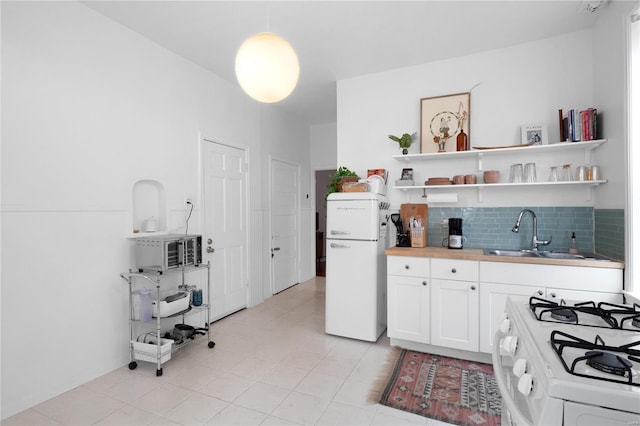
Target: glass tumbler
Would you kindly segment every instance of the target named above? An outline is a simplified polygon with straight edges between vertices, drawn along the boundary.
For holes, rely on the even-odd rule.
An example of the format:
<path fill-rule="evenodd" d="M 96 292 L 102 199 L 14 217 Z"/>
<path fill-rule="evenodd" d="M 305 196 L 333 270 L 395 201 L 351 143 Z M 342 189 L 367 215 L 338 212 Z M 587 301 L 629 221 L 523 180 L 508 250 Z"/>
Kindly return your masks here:
<path fill-rule="evenodd" d="M 510 175 L 509 182 L 512 183 L 521 183 L 523 179 L 523 165 L 519 163 L 511 165 L 510 170 Z"/>
<path fill-rule="evenodd" d="M 573 179 L 571 165 L 569 164 L 564 164 L 562 167 L 560 179 L 562 181 L 572 181 Z"/>
<path fill-rule="evenodd" d="M 548 180 L 550 182 L 558 182 L 558 177 L 557 168 L 556 166 L 552 166 L 551 168 L 550 166 L 550 172 Z"/>
<path fill-rule="evenodd" d="M 525 182 L 529 183 L 533 183 L 537 182 L 536 171 L 536 164 L 534 163 L 526 163 L 524 167 L 524 178 Z"/>

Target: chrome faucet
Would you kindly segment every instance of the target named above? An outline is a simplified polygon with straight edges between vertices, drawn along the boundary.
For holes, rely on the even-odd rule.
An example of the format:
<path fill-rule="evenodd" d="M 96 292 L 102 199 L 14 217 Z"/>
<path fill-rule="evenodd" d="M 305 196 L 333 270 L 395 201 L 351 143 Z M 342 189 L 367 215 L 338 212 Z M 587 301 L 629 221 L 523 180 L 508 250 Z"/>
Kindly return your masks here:
<path fill-rule="evenodd" d="M 527 212 L 531 214 L 533 222 L 533 233 L 531 243 L 531 250 L 537 251 L 539 245 L 547 245 L 551 243 L 552 237 L 548 240 L 539 240 L 537 234 L 537 218 L 535 214 L 532 210 L 528 209 L 522 209 L 519 213 L 515 224 L 512 229 L 512 232 L 518 233 L 519 231 L 520 223 L 523 216 Z"/>

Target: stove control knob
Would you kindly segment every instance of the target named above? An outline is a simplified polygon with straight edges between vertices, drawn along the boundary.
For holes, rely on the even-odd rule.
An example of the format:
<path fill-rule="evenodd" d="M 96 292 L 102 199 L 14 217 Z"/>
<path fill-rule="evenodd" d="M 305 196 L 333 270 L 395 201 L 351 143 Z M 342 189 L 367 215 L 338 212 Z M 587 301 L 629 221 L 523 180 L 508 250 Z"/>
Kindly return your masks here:
<path fill-rule="evenodd" d="M 508 333 L 511 329 L 511 328 L 510 320 L 507 318 L 504 319 L 503 319 L 500 325 L 500 331 L 505 334 L 509 334 Z"/>
<path fill-rule="evenodd" d="M 519 378 L 518 384 L 518 388 L 519 392 L 526 396 L 530 394 L 533 389 L 533 376 L 530 374 L 526 373 Z"/>
<path fill-rule="evenodd" d="M 517 349 L 517 345 L 518 341 L 517 336 L 506 336 L 503 340 L 502 345 L 502 349 L 509 354 L 514 355 Z"/>
<path fill-rule="evenodd" d="M 522 377 L 525 372 L 526 374 L 527 368 L 527 363 L 526 359 L 520 358 L 515 362 L 512 370 L 515 376 L 520 377 Z"/>

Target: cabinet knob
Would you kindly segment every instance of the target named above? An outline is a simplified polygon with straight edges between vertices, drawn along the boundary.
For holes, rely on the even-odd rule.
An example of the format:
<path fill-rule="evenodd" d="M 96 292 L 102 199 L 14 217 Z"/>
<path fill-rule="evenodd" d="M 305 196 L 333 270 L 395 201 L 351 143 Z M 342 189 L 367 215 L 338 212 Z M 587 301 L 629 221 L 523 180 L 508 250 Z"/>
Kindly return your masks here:
<path fill-rule="evenodd" d="M 452 268 L 451 271 L 451 272 L 455 274 L 457 272 L 456 268 Z"/>
<path fill-rule="evenodd" d="M 476 286 L 474 285 L 473 284 L 470 288 L 472 289 L 470 290 L 476 290 Z"/>
<path fill-rule="evenodd" d="M 407 270 L 411 268 L 410 267 L 409 265 L 405 265 L 405 269 Z"/>
<path fill-rule="evenodd" d="M 537 293 L 538 295 L 542 296 L 544 292 L 542 290 L 538 290 Z"/>
<path fill-rule="evenodd" d="M 424 286 L 428 285 L 427 284 L 427 281 L 423 281 L 422 284 Z"/>
<path fill-rule="evenodd" d="M 557 297 L 556 293 L 553 293 L 553 291 L 550 295 L 550 297 L 555 298 Z"/>

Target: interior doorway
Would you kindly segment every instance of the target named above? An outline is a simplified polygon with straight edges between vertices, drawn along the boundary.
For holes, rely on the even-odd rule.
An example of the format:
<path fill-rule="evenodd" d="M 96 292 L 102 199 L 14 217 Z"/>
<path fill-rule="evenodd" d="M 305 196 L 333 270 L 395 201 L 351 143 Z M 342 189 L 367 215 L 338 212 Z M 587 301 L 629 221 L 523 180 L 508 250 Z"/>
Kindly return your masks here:
<path fill-rule="evenodd" d="M 326 253 L 325 249 L 326 243 L 326 200 L 327 188 L 330 182 L 330 174 L 335 173 L 335 170 L 317 170 L 315 173 L 315 185 L 316 227 L 316 276 L 324 277 L 326 272 Z"/>
<path fill-rule="evenodd" d="M 300 224 L 299 181 L 300 169 L 299 165 L 289 163 L 272 158 L 270 165 L 271 186 L 270 193 L 271 267 L 271 286 L 273 294 L 279 293 L 295 284 L 299 283 L 300 248 Z"/>

